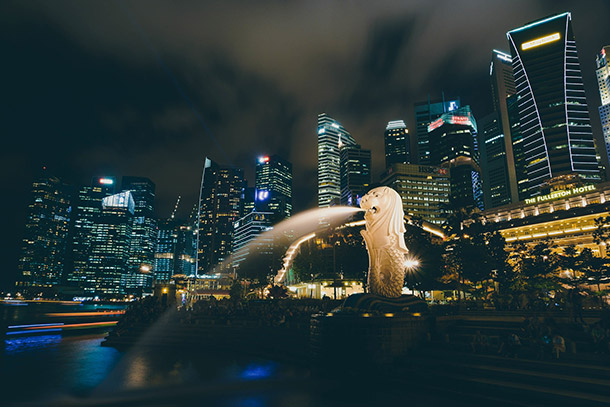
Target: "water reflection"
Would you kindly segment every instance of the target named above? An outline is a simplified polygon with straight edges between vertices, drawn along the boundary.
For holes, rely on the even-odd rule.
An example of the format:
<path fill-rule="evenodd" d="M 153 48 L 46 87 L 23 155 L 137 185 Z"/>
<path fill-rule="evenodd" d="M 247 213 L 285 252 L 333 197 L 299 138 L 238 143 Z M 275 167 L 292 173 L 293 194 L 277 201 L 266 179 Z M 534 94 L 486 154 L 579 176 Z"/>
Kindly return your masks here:
<path fill-rule="evenodd" d="M 64 336 L 60 335 L 39 335 L 9 338 L 4 340 L 4 349 L 0 357 L 0 383 L 2 383 L 2 403 L 20 401 L 20 402 L 50 400 L 66 395 L 85 396 L 104 379 L 116 364 L 122 354 L 116 350 L 99 346 L 105 335 L 101 333 L 94 335 Z"/>
<path fill-rule="evenodd" d="M 245 380 L 253 380 L 269 378 L 276 372 L 277 368 L 277 364 L 269 362 L 266 363 L 250 364 L 244 369 L 240 372 L 239 377 Z"/>
<path fill-rule="evenodd" d="M 62 336 L 58 334 L 56 335 L 48 335 L 34 336 L 16 337 L 4 340 L 5 348 L 5 355 L 11 355 L 16 354 L 20 352 L 24 352 L 43 349 L 58 345 L 61 342 Z"/>

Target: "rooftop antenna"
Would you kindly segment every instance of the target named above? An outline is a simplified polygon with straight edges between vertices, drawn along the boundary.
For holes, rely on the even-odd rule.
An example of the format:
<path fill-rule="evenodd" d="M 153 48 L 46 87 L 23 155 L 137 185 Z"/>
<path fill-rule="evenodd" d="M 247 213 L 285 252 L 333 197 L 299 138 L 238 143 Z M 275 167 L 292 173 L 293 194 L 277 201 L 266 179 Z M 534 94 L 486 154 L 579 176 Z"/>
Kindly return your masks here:
<path fill-rule="evenodd" d="M 175 216 L 177 209 L 178 209 L 181 198 L 180 194 L 178 197 L 170 218 L 173 219 L 175 218 Z"/>

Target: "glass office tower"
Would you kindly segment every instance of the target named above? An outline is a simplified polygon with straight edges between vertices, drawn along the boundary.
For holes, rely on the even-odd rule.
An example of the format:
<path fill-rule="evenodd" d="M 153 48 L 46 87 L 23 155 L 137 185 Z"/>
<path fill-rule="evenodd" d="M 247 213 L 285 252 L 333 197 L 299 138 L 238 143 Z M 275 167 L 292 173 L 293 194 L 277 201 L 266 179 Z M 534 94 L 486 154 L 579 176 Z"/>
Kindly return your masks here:
<path fill-rule="evenodd" d="M 460 98 L 450 99 L 445 99 L 444 93 L 441 99 L 435 100 L 428 99 L 427 101 L 415 103 L 414 108 L 415 112 L 418 164 L 431 164 L 430 156 L 431 152 L 430 143 L 428 137 L 428 126 L 443 114 L 454 110 L 460 108 Z"/>
<path fill-rule="evenodd" d="M 326 207 L 339 204 L 341 195 L 340 162 L 340 149 L 345 146 L 353 146 L 357 144 L 351 135 L 340 123 L 329 116 L 325 113 L 318 114 L 318 125 L 317 129 L 318 143 L 318 207 Z"/>
<path fill-rule="evenodd" d="M 71 192 L 68 186 L 56 177 L 44 174 L 33 182 L 27 214 L 22 250 L 18 265 L 20 275 L 16 285 L 19 290 L 34 292 L 41 288 L 48 288 L 60 284 L 64 273 L 66 249 L 71 208 Z"/>
<path fill-rule="evenodd" d="M 585 181 L 600 181 L 600 175 L 577 51 L 572 26 L 570 13 L 564 13 L 530 23 L 522 27 L 509 31 L 507 35 L 513 59 L 513 68 L 518 100 L 520 127 L 529 192 L 532 196 L 540 194 L 540 188 L 546 180 L 560 175 L 576 173 Z"/>
<path fill-rule="evenodd" d="M 477 137 L 478 127 L 469 106 L 463 107 L 441 115 L 439 119 L 431 123 L 428 127 L 430 145 L 435 146 L 431 149 L 430 160 L 433 164 L 449 170 L 449 176 L 451 185 L 450 202 L 454 208 L 478 208 L 483 210 L 484 206 Z"/>
<path fill-rule="evenodd" d="M 78 191 L 73 208 L 71 223 L 69 255 L 67 279 L 68 284 L 80 288 L 85 292 L 90 294 L 95 292 L 96 288 L 95 272 L 90 266 L 90 258 L 92 254 L 92 242 L 94 238 L 94 228 L 102 209 L 102 199 L 115 193 L 116 182 L 114 177 L 93 177 L 91 185 L 81 186 Z"/>
<path fill-rule="evenodd" d="M 155 256 L 154 269 L 155 281 L 168 281 L 173 275 L 189 275 L 194 274 L 195 257 L 193 241 L 193 234 L 192 227 L 188 221 L 180 220 L 173 218 L 158 220 L 158 235 Z"/>
<path fill-rule="evenodd" d="M 371 150 L 362 149 L 359 145 L 354 146 L 346 146 L 341 149 L 340 156 L 341 192 L 341 204 L 351 206 L 359 206 L 361 197 L 370 189 L 371 181 Z"/>
<path fill-rule="evenodd" d="M 230 265 L 222 263 L 232 252 L 232 244 L 234 229 L 234 223 L 239 219 L 240 211 L 240 202 L 245 183 L 243 172 L 241 168 L 221 166 L 206 157 L 202 179 L 198 213 L 197 254 L 197 274 L 201 274 L 230 271 Z"/>
<path fill-rule="evenodd" d="M 385 159 L 386 169 L 391 167 L 394 164 L 405 164 L 410 163 L 410 142 L 409 133 L 405 123 L 402 119 L 388 122 L 384 133 Z"/>
<path fill-rule="evenodd" d="M 290 216 L 292 212 L 292 164 L 286 160 L 277 155 L 263 156 L 257 158 L 255 185 L 255 203 L 257 211 L 270 212 L 274 214 L 271 216 L 273 224 Z"/>
<path fill-rule="evenodd" d="M 87 267 L 91 274 L 90 284 L 85 290 L 91 293 L 107 297 L 114 297 L 127 293 L 137 293 L 130 290 L 134 287 L 129 287 L 125 279 L 129 271 L 128 261 L 130 256 L 130 250 L 135 203 L 129 190 L 120 193 L 108 196 L 102 199 L 101 210 L 96 217 L 93 225 L 89 261 Z"/>
<path fill-rule="evenodd" d="M 599 112 L 606 151 L 610 161 L 610 66 L 608 62 L 610 50 L 610 46 L 605 46 L 597 56 L 596 59 L 596 72 L 601 102 L 599 108 Z"/>
<path fill-rule="evenodd" d="M 130 191 L 135 203 L 135 211 L 133 220 L 131 244 L 129 260 L 129 272 L 135 274 L 150 274 L 154 273 L 154 258 L 157 236 L 157 230 L 156 219 L 154 215 L 155 185 L 150 179 L 143 177 L 124 176 L 122 179 L 122 189 Z"/>

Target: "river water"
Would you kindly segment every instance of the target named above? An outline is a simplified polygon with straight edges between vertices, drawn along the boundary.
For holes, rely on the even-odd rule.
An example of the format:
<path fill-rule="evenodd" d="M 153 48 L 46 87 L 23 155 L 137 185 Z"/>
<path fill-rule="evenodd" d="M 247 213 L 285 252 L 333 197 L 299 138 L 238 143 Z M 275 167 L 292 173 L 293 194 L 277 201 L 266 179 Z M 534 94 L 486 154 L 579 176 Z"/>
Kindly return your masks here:
<path fill-rule="evenodd" d="M 121 358 L 121 353 L 114 349 L 100 346 L 105 333 L 81 334 L 73 336 L 51 335 L 39 335 L 5 338 L 1 361 L 1 381 L 3 398 L 7 401 L 42 401 L 65 395 L 84 396 L 100 384 Z"/>
<path fill-rule="evenodd" d="M 280 362 L 247 354 L 238 348 L 230 351 L 206 347 L 203 342 L 200 347 L 164 349 L 136 345 L 124 352 L 100 345 L 107 333 L 98 331 L 92 333 L 54 334 L 3 337 L 0 357 L 0 406 L 42 406 L 81 407 L 106 405 L 115 406 L 175 406 L 191 405 L 248 407 L 283 406 L 299 407 L 322 406 L 353 406 L 390 405 L 402 400 L 406 387 L 400 387 L 398 394 L 387 394 L 387 400 L 379 399 L 381 392 L 371 391 L 370 386 L 360 386 L 358 382 L 344 381 L 337 377 L 326 377 L 322 379 L 312 376 L 309 367 L 292 362 Z M 440 395 L 431 395 L 412 387 L 409 391 L 409 400 L 416 405 L 447 405 L 455 402 Z"/>
<path fill-rule="evenodd" d="M 198 349 L 151 349 L 134 347 L 127 352 L 100 346 L 108 332 L 98 331 L 89 332 L 85 331 L 69 333 L 56 332 L 36 335 L 7 335 L 2 338 L 0 358 L 0 405 L 21 405 L 25 403 L 44 406 L 53 405 L 85 405 L 109 398 L 134 397 L 140 401 L 132 405 L 142 405 L 145 398 L 157 391 L 165 394 L 169 387 L 183 395 L 185 390 L 194 386 L 197 390 L 197 399 L 206 398 L 214 405 L 242 405 L 240 400 L 254 400 L 249 392 L 243 393 L 244 384 L 261 380 L 290 379 L 296 377 L 304 377 L 306 369 L 282 365 L 276 362 L 234 352 L 220 351 L 202 346 Z M 78 306 L 31 304 L 20 308 L 2 306 L 3 324 L 12 325 L 37 321 L 49 312 L 62 311 L 74 311 Z M 270 405 L 259 401 L 251 405 Z M 278 397 L 278 391 L 274 391 L 274 397 Z M 218 393 L 217 388 L 225 389 Z"/>

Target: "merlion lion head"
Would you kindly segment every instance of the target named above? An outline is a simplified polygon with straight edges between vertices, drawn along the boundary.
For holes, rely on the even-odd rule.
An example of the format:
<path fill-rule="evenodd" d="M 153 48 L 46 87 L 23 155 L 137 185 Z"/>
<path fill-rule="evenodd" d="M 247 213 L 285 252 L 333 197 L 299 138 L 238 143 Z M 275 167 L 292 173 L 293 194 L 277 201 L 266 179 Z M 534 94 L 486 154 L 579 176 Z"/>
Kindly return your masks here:
<path fill-rule="evenodd" d="M 402 200 L 399 194 L 391 188 L 387 187 L 379 187 L 371 190 L 361 199 L 360 206 L 365 212 L 366 229 L 374 235 L 383 233 L 387 236 L 394 235 L 400 235 L 399 244 L 406 249 L 403 237 L 405 231 L 404 222 L 404 214 Z"/>

